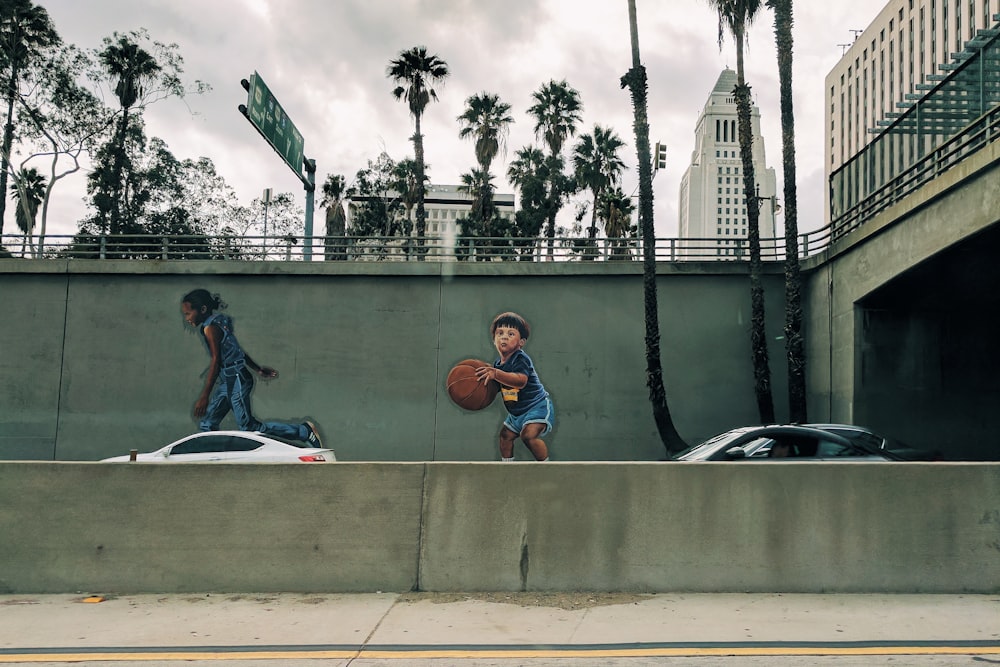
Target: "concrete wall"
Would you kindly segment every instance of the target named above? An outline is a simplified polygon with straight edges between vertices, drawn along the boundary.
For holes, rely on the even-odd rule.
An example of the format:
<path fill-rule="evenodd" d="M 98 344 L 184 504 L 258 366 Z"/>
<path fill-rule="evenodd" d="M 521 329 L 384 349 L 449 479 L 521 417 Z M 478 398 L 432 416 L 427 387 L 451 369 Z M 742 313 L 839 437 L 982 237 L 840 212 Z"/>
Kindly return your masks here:
<path fill-rule="evenodd" d="M 170 466 L 58 462 L 4 462 L 0 472 L 0 593 L 345 592 L 428 590 L 593 590 L 598 591 L 1000 593 L 1000 464 L 947 464 L 791 463 L 787 464 L 579 463 L 526 464 L 472 463 L 349 463 L 325 465 L 238 465 Z"/>
<path fill-rule="evenodd" d="M 253 403 L 258 418 L 284 420 L 317 419 L 340 460 L 352 461 L 496 460 L 495 438 L 505 411 L 499 401 L 480 413 L 464 412 L 448 401 L 443 382 L 452 364 L 466 357 L 495 358 L 487 326 L 496 313 L 516 309 L 534 327 L 527 348 L 556 404 L 557 425 L 549 440 L 553 460 L 657 460 L 665 456 L 652 417 L 646 385 L 641 266 L 592 263 L 529 264 L 145 262 L 0 260 L 0 297 L 6 308 L 0 335 L 0 459 L 87 460 L 156 448 L 196 429 L 191 413 L 208 359 L 199 336 L 182 325 L 180 297 L 197 286 L 222 294 L 242 343 L 257 362 L 278 368 L 280 378 L 257 384 Z M 660 266 L 658 281 L 662 358 L 670 407 L 681 436 L 693 443 L 734 426 L 757 422 L 749 342 L 749 285 L 745 265 L 717 262 Z M 771 267 L 766 280 L 775 402 L 779 416 L 786 413 L 784 355 L 780 337 L 783 291 L 780 267 Z M 517 457 L 530 457 L 518 444 Z"/>

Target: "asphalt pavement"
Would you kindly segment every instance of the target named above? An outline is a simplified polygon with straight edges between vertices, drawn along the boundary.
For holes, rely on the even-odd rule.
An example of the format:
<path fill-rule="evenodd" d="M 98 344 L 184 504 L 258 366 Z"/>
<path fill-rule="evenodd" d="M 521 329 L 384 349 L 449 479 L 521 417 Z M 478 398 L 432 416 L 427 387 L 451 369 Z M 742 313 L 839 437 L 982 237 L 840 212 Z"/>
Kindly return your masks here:
<path fill-rule="evenodd" d="M 348 667 L 447 665 L 603 665 L 892 665 L 1000 665 L 1000 595 L 622 594 L 397 594 L 204 594 L 122 595 L 81 593 L 73 595 L 0 595 L 0 664 L 209 664 L 223 660 L 248 665 L 327 664 Z"/>

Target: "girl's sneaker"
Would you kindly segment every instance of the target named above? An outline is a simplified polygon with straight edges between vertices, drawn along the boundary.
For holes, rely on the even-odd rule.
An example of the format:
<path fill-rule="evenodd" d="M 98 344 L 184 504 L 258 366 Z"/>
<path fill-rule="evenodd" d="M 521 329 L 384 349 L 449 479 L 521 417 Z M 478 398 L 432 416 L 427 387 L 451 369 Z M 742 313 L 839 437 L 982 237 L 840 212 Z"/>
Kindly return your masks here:
<path fill-rule="evenodd" d="M 311 447 L 318 448 L 323 448 L 322 440 L 318 428 L 314 422 L 307 420 L 302 424 L 307 428 L 308 434 L 306 441 Z"/>

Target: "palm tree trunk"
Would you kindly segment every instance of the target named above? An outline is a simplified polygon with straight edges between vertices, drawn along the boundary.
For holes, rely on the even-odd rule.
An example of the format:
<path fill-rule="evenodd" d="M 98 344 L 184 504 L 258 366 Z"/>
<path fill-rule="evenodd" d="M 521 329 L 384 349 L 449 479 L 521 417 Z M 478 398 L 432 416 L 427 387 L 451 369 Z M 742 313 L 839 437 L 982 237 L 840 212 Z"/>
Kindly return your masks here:
<path fill-rule="evenodd" d="M 788 367 L 788 390 L 790 421 L 797 423 L 807 423 L 806 363 L 802 325 L 801 281 L 798 243 L 795 138 L 792 87 L 792 0 L 776 0 L 772 3 L 775 13 L 775 34 L 778 59 L 784 183 L 783 194 L 785 205 L 785 342 Z"/>
<path fill-rule="evenodd" d="M 123 190 L 121 182 L 124 160 L 128 118 L 128 108 L 124 108 L 119 131 L 118 147 L 113 164 L 112 175 L 112 186 L 113 190 L 112 207 L 110 214 L 110 231 L 112 235 L 120 234 L 122 229 L 122 204 Z"/>
<path fill-rule="evenodd" d="M 415 227 L 413 216 L 414 203 L 407 203 L 405 204 L 408 233 L 411 234 Z M 411 253 L 409 248 L 406 257 L 406 261 L 411 261 Z M 424 257 L 418 256 L 419 257 L 418 261 L 422 261 Z"/>
<path fill-rule="evenodd" d="M 594 200 L 592 210 L 592 218 L 590 227 L 588 231 L 588 237 L 595 240 L 597 231 L 597 212 L 599 203 L 600 191 L 595 191 L 594 196 Z"/>
<path fill-rule="evenodd" d="M 765 308 L 762 278 L 763 268 L 761 257 L 759 226 L 759 199 L 757 195 L 752 153 L 752 131 L 750 117 L 750 87 L 745 83 L 743 53 L 743 33 L 736 33 L 737 75 L 738 80 L 735 97 L 737 102 L 739 139 L 744 181 L 744 189 L 748 221 L 749 268 L 751 295 L 751 343 L 755 392 L 761 424 L 771 424 L 775 422 L 765 323 Z"/>
<path fill-rule="evenodd" d="M 547 205 L 548 207 L 545 234 L 547 241 L 547 253 L 549 261 L 554 261 L 554 244 L 556 215 L 558 208 L 558 197 L 556 181 L 557 173 L 557 156 L 554 152 L 550 157 L 550 186 Z"/>
<path fill-rule="evenodd" d="M 18 66 L 15 57 L 10 76 L 7 85 L 7 120 L 5 124 L 3 137 L 2 152 L 0 156 L 0 248 L 2 244 L 3 225 L 6 207 L 6 195 L 8 182 L 9 160 L 12 148 L 13 138 L 13 115 L 14 103 L 17 91 Z"/>
<path fill-rule="evenodd" d="M 416 203 L 417 261 L 424 261 L 424 241 L 426 222 L 424 191 L 425 175 L 424 150 L 421 132 L 420 114 L 415 114 L 415 133 L 413 137 L 415 158 L 417 172 L 416 176 L 419 190 L 419 194 Z"/>
<path fill-rule="evenodd" d="M 672 453 L 683 450 L 686 445 L 677 432 L 667 404 L 662 373 L 656 280 L 655 243 L 651 165 L 647 103 L 647 81 L 645 69 L 640 63 L 638 41 L 635 0 L 628 0 L 633 66 L 621 80 L 621 86 L 630 88 L 634 115 L 634 128 L 639 171 L 640 204 L 639 213 L 644 255 L 643 286 L 647 385 L 655 423 L 668 458 Z"/>

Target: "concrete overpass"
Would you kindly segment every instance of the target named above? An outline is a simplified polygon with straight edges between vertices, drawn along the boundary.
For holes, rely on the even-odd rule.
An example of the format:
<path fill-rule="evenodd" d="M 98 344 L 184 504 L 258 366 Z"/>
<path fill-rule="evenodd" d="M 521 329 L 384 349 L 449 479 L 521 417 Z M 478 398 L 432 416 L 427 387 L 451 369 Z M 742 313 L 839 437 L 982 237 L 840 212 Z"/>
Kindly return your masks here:
<path fill-rule="evenodd" d="M 1000 364 L 995 349 L 1000 294 L 1000 142 L 994 141 L 871 219 L 836 244 L 804 262 L 807 279 L 810 417 L 865 424 L 910 442 L 941 449 L 954 458 L 1000 459 L 1000 438 L 994 413 L 1000 400 Z"/>

